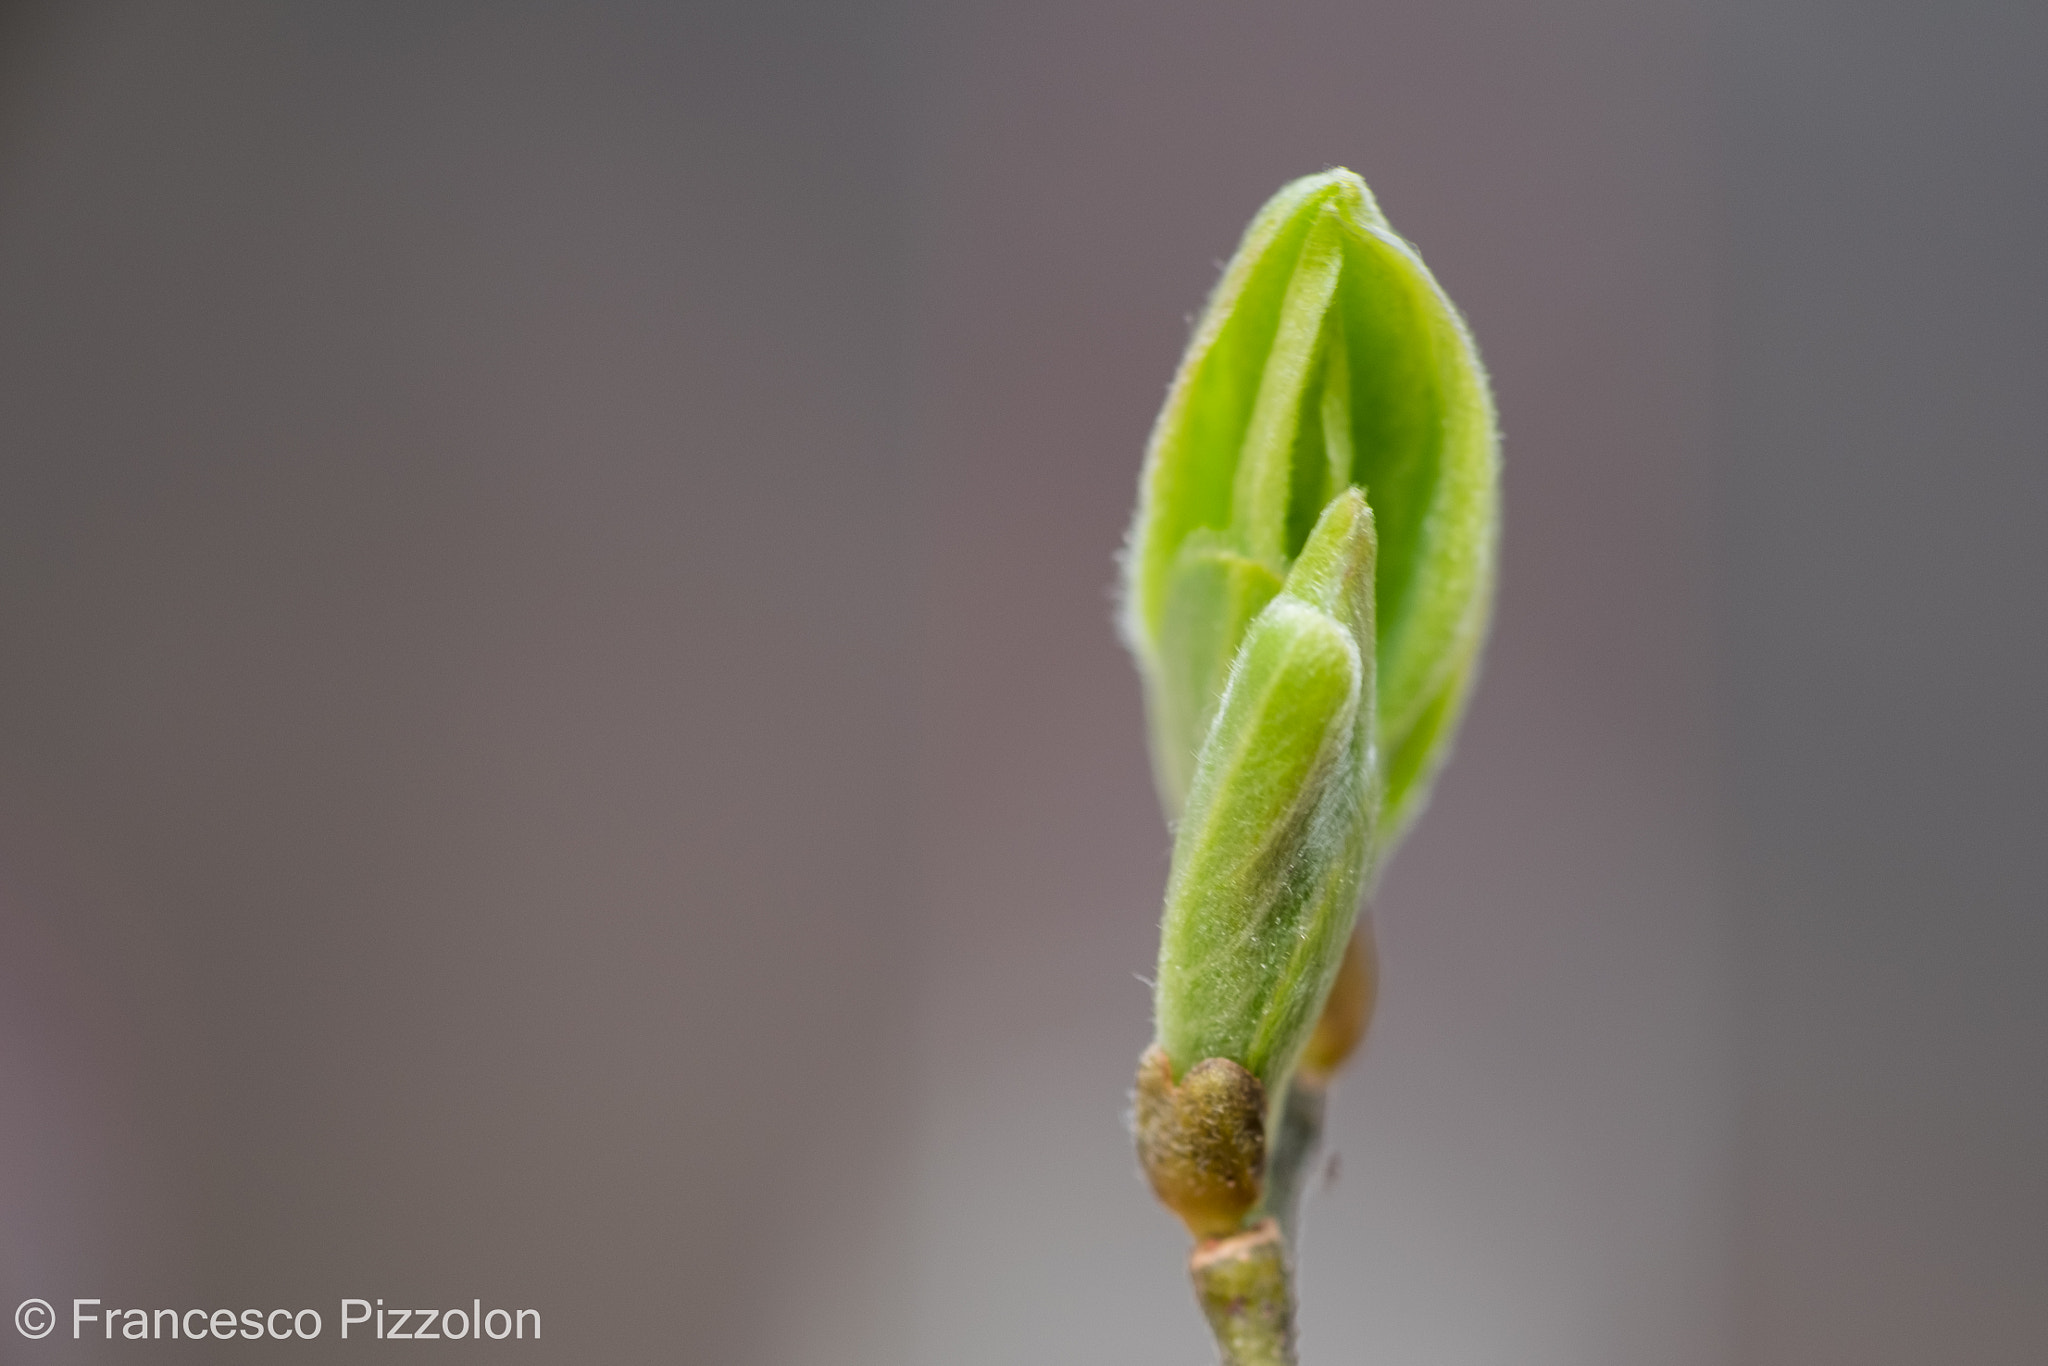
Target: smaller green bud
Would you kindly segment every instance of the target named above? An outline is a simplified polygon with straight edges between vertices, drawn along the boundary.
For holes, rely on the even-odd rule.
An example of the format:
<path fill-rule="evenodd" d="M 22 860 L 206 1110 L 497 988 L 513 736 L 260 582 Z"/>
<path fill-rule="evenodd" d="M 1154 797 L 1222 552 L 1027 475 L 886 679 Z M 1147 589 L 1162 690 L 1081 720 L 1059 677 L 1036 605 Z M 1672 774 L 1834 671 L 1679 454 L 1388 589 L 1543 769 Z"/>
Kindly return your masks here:
<path fill-rule="evenodd" d="M 1287 1077 L 1324 1004 L 1352 933 L 1378 812 L 1379 778 L 1375 734 L 1373 627 L 1376 541 L 1372 511 L 1353 488 L 1328 502 L 1278 593 L 1248 628 L 1195 769 L 1176 838 L 1165 904 L 1155 1002 L 1156 1037 L 1177 1075 L 1208 1058 L 1228 1059 L 1255 1076 L 1270 1097 L 1283 1094 Z"/>

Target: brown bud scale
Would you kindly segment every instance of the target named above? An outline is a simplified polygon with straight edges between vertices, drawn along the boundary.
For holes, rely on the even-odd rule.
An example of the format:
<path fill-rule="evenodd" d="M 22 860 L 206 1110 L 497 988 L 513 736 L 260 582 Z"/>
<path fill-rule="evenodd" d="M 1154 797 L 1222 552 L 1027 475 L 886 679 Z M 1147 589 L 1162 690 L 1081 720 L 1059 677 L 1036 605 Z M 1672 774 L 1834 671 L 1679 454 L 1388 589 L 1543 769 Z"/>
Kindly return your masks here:
<path fill-rule="evenodd" d="M 1247 1069 L 1229 1059 L 1209 1058 L 1192 1066 L 1178 1084 L 1173 1081 L 1171 1063 L 1164 1050 L 1154 1044 L 1141 1058 L 1137 1077 L 1135 1113 L 1138 1154 L 1157 1198 L 1181 1217 L 1197 1238 L 1216 1238 L 1237 1231 L 1260 1197 L 1265 1156 L 1265 1088 Z"/>
<path fill-rule="evenodd" d="M 1378 982 L 1378 958 L 1371 920 L 1362 916 L 1352 935 L 1326 1002 L 1299 1060 L 1297 1075 L 1301 1081 L 1316 1086 L 1326 1085 L 1357 1048 L 1367 1032 L 1376 1001 Z"/>

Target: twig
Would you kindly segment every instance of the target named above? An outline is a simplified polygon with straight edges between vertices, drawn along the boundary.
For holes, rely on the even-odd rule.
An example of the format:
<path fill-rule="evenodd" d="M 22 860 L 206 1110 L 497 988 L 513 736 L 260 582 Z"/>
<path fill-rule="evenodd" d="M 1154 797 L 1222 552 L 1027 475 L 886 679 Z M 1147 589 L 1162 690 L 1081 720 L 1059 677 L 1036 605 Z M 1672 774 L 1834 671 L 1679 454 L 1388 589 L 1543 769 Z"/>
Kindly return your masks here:
<path fill-rule="evenodd" d="M 1223 1366 L 1297 1366 L 1290 1267 L 1278 1223 L 1268 1218 L 1244 1233 L 1201 1243 L 1190 1257 L 1190 1271 L 1198 1297 L 1221 1353 Z"/>

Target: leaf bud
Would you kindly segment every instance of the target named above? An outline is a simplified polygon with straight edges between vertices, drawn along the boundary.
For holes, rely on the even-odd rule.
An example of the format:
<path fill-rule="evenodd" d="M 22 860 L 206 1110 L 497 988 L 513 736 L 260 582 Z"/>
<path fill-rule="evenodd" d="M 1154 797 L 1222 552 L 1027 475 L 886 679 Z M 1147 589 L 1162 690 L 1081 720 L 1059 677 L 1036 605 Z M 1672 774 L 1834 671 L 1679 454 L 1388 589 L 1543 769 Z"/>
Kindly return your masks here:
<path fill-rule="evenodd" d="M 1487 379 L 1464 323 L 1411 246 L 1394 234 L 1359 176 L 1340 169 L 1299 179 L 1282 189 L 1256 216 L 1207 303 L 1153 430 L 1124 559 L 1123 630 L 1143 675 L 1157 784 L 1170 817 L 1187 801 L 1199 753 L 1250 625 L 1276 595 L 1328 501 L 1353 486 L 1363 489 L 1377 521 L 1376 729 L 1386 753 L 1384 849 L 1417 813 L 1456 729 L 1490 611 L 1497 519 L 1497 436 Z"/>
<path fill-rule="evenodd" d="M 1166 896 L 1155 998 L 1156 1039 L 1177 1075 L 1205 1059 L 1226 1058 L 1252 1073 L 1271 1096 L 1279 1095 L 1323 1003 L 1351 936 L 1379 801 L 1372 656 L 1375 542 L 1372 513 L 1357 490 L 1348 490 L 1328 503 L 1279 592 L 1249 626 L 1197 763 L 1176 837 Z"/>

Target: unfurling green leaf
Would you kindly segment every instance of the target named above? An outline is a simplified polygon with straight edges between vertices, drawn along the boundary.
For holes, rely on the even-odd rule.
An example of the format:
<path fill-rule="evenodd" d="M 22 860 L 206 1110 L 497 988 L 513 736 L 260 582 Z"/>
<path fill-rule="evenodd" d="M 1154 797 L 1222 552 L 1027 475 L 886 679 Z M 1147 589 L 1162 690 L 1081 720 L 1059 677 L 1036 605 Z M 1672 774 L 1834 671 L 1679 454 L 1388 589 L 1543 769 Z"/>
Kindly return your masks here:
<path fill-rule="evenodd" d="M 1225 1058 L 1246 1068 L 1272 1095 L 1278 1095 L 1330 987 L 1352 930 L 1379 802 L 1374 696 L 1374 520 L 1356 489 L 1343 491 L 1326 506 L 1279 591 L 1250 623 L 1200 754 L 1176 838 L 1166 898 L 1155 1006 L 1157 1037 L 1177 1076 L 1204 1059 Z"/>
<path fill-rule="evenodd" d="M 1155 769 L 1169 816 L 1186 802 L 1195 764 L 1248 627 L 1277 592 L 1326 504 L 1349 487 L 1362 488 L 1377 521 L 1377 728 L 1385 753 L 1385 812 L 1377 843 L 1388 850 L 1419 809 L 1456 729 L 1490 611 L 1497 518 L 1497 439 L 1486 377 L 1461 319 L 1411 247 L 1393 234 L 1357 175 L 1339 169 L 1293 182 L 1256 217 L 1208 303 L 1153 431 L 1125 560 L 1124 629 L 1145 681 Z"/>

